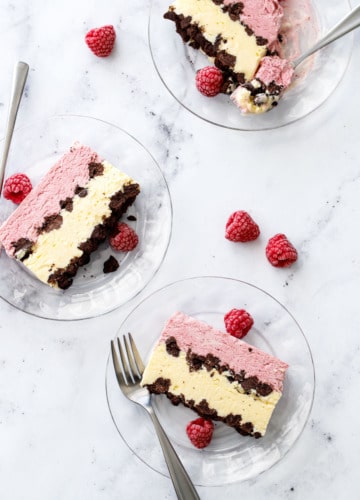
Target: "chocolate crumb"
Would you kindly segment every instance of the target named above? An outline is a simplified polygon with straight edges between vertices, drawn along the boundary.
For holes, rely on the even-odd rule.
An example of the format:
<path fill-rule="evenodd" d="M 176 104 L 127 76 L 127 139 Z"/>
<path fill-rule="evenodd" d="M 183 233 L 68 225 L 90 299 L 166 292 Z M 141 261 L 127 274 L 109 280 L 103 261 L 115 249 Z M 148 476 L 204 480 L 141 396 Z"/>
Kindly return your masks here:
<path fill-rule="evenodd" d="M 180 349 L 177 344 L 175 337 L 171 336 L 172 337 L 167 338 L 165 343 L 166 345 L 166 349 L 167 353 L 175 357 L 179 357 Z"/>
<path fill-rule="evenodd" d="M 78 185 L 75 190 L 75 194 L 82 198 L 86 196 L 88 192 L 87 188 L 83 187 L 82 187 Z"/>
<path fill-rule="evenodd" d="M 133 215 L 128 215 L 127 218 L 127 220 L 131 221 L 135 221 L 138 219 Z"/>
<path fill-rule="evenodd" d="M 103 267 L 103 271 L 106 275 L 106 273 L 110 273 L 115 271 L 119 268 L 119 264 L 116 258 L 111 255 L 104 263 Z"/>
<path fill-rule="evenodd" d="M 104 168 L 103 164 L 99 162 L 92 162 L 88 164 L 89 173 L 89 177 L 92 178 L 103 174 Z"/>

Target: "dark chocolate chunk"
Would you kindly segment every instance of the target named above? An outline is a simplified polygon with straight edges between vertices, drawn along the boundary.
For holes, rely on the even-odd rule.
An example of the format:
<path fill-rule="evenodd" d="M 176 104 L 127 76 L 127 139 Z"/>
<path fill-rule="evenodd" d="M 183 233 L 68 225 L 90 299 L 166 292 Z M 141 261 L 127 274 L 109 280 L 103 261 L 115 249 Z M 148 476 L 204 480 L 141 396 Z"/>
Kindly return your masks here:
<path fill-rule="evenodd" d="M 180 352 L 180 350 L 174 337 L 170 337 L 166 340 L 165 345 L 166 343 L 166 349 L 167 353 L 175 357 L 178 357 Z"/>
<path fill-rule="evenodd" d="M 79 186 L 76 186 L 75 193 L 75 195 L 77 195 L 82 198 L 86 196 L 87 196 L 88 191 L 87 188 Z"/>
<path fill-rule="evenodd" d="M 104 263 L 103 266 L 103 271 L 105 274 L 110 273 L 116 271 L 119 267 L 119 263 L 115 257 L 111 255 L 110 256 Z"/>
<path fill-rule="evenodd" d="M 11 243 L 13 247 L 15 250 L 15 256 L 20 260 L 22 261 L 26 259 L 32 252 L 32 250 L 33 242 L 30 240 L 26 238 L 21 238 L 15 242 Z M 16 256 L 19 252 L 19 255 L 21 252 L 22 256 L 20 258 Z"/>
<path fill-rule="evenodd" d="M 60 203 L 60 208 L 63 209 L 64 209 L 69 212 L 72 212 L 73 208 L 73 199 L 69 197 L 68 196 L 65 200 L 61 200 Z"/>
<path fill-rule="evenodd" d="M 42 233 L 43 232 L 49 232 L 60 228 L 62 224 L 63 220 L 62 216 L 58 213 L 59 214 L 53 214 L 45 217 L 43 223 L 41 227 L 37 229 L 38 234 Z"/>
<path fill-rule="evenodd" d="M 88 164 L 89 173 L 89 177 L 92 178 L 97 177 L 95 176 L 103 175 L 104 167 L 102 163 L 96 162 L 92 162 Z"/>

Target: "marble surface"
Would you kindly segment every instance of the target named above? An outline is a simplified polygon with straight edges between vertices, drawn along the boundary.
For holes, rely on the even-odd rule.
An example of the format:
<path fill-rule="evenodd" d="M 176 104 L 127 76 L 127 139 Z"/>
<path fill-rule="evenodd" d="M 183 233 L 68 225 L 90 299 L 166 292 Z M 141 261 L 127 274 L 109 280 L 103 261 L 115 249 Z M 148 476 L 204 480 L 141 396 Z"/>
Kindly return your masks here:
<path fill-rule="evenodd" d="M 357 312 L 360 287 L 360 237 L 357 228 L 360 215 L 360 164 L 358 151 L 360 95 L 353 87 L 360 76 L 360 33 L 354 34 L 355 47 L 348 71 L 331 99 L 313 114 L 290 126 L 268 132 L 250 133 L 225 130 L 206 123 L 186 111 L 167 93 L 153 67 L 147 41 L 148 1 L 116 2 L 55 0 L 51 2 L 0 1 L 0 44 L 3 52 L 0 79 L 0 136 L 4 134 L 13 65 L 18 60 L 26 60 L 31 68 L 18 119 L 18 126 L 56 114 L 71 113 L 93 116 L 121 126 L 136 137 L 151 151 L 164 173 L 170 188 L 174 211 L 172 239 L 162 268 L 142 293 L 125 306 L 99 318 L 75 322 L 55 322 L 26 315 L 0 299 L 0 471 L 1 499 L 8 500 L 112 499 L 123 498 L 171 499 L 176 498 L 170 480 L 156 473 L 139 461 L 119 437 L 109 414 L 105 392 L 105 369 L 109 351 L 109 344 L 122 320 L 143 297 L 164 285 L 180 278 L 201 275 L 230 276 L 261 286 L 288 307 L 303 328 L 312 350 L 316 372 L 316 394 L 310 419 L 299 441 L 280 463 L 254 480 L 219 488 L 198 488 L 201 498 L 292 499 L 355 499 L 360 497 L 357 475 L 360 437 L 357 425 L 360 347 Z M 261 226 L 262 237 L 247 247 L 234 245 L 223 239 L 224 225 L 229 214 L 236 209 L 248 209 Z M 284 231 L 299 250 L 299 260 L 291 269 L 274 269 L 264 258 L 264 247 L 268 236 Z M 109 59 L 98 59 L 89 52 L 83 40 L 88 28 L 113 23 L 118 33 L 116 48 Z"/>

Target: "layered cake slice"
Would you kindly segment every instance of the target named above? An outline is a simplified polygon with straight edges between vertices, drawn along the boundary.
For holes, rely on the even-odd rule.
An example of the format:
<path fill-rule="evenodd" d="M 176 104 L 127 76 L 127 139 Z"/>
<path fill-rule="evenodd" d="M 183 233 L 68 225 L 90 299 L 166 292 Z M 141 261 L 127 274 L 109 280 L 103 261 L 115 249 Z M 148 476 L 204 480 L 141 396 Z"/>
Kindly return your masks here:
<path fill-rule="evenodd" d="M 116 225 L 119 218 L 134 201 L 140 190 L 139 186 L 133 179 L 104 160 L 89 147 L 77 143 L 65 154 L 61 157 L 0 228 L 0 240 L 9 257 L 18 259 L 40 280 L 56 288 L 67 289 L 70 285 L 79 267 L 89 262 L 90 255 L 107 237 L 109 233 Z"/>
<path fill-rule="evenodd" d="M 220 92 L 232 94 L 232 101 L 245 113 L 260 113 L 268 110 L 277 104 L 283 90 L 290 84 L 293 74 L 291 64 L 287 61 L 278 57 L 279 39 L 279 32 L 284 12 L 279 0 L 273 0 L 269 3 L 262 0 L 244 0 L 240 2 L 236 0 L 175 0 L 164 15 L 165 18 L 175 22 L 177 32 L 185 43 L 196 49 L 199 49 L 207 55 L 211 62 L 223 72 L 223 84 Z M 265 72 L 257 73 L 262 61 L 267 56 L 265 80 L 260 78 Z M 268 70 L 271 65 L 271 79 Z"/>
<path fill-rule="evenodd" d="M 194 410 L 201 416 L 209 419 L 221 421 L 237 430 L 240 434 L 253 436 L 257 438 L 264 435 L 274 409 L 282 394 L 283 384 L 288 364 L 226 333 L 220 331 L 203 322 L 177 311 L 168 321 L 145 369 L 141 383 L 152 393 L 166 395 L 175 406 L 181 403 Z"/>

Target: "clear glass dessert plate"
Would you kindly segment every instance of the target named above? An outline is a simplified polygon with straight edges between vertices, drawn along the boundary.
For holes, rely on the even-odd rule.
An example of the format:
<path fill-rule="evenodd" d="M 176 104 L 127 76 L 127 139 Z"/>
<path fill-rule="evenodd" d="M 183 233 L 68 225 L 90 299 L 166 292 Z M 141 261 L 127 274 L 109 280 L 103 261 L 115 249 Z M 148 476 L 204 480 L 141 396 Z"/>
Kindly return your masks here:
<path fill-rule="evenodd" d="M 175 30 L 175 24 L 171 21 L 164 19 L 163 16 L 172 0 L 153 0 L 150 12 L 148 31 L 149 45 L 154 65 L 164 85 L 177 101 L 189 111 L 208 122 L 227 128 L 248 131 L 265 130 L 281 127 L 296 121 L 306 116 L 330 98 L 341 80 L 349 63 L 353 45 L 353 34 L 349 34 L 318 52 L 297 68 L 293 84 L 284 94 L 276 108 L 266 113 L 255 115 L 242 115 L 239 109 L 230 100 L 229 96 L 221 95 L 211 98 L 201 95 L 195 87 L 195 75 L 197 70 L 210 64 L 205 55 L 185 45 Z M 296 33 L 289 35 L 288 42 L 283 55 L 293 60 L 311 46 L 324 34 L 350 11 L 350 6 L 347 0 L 284 0 L 284 24 L 293 26 Z"/>
<path fill-rule="evenodd" d="M 244 340 L 277 357 L 289 364 L 284 385 L 284 392 L 271 418 L 266 435 L 259 439 L 241 435 L 224 424 L 217 422 L 211 444 L 203 450 L 195 449 L 187 437 L 185 429 L 188 422 L 197 417 L 194 412 L 180 405 L 175 408 L 165 396 L 152 396 L 153 405 L 160 420 L 195 484 L 202 486 L 219 486 L 252 478 L 265 471 L 282 459 L 300 436 L 308 419 L 312 406 L 315 384 L 313 360 L 308 343 L 298 323 L 285 307 L 266 292 L 248 283 L 228 278 L 216 277 L 196 277 L 173 283 L 157 291 L 143 300 L 126 318 L 116 335 L 120 336 L 129 332 L 133 335 L 143 359 L 147 362 L 151 352 L 158 339 L 167 320 L 175 311 L 181 311 L 224 331 L 223 316 L 232 308 L 244 308 L 254 317 L 254 326 Z M 110 356 L 106 370 L 106 389 L 109 408 L 114 422 L 121 436 L 130 449 L 149 467 L 164 475 L 168 475 L 163 456 L 149 417 L 144 410 L 126 399 L 119 390 Z"/>
<path fill-rule="evenodd" d="M 170 239 L 172 223 L 172 207 L 168 188 L 162 172 L 152 156 L 137 139 L 118 127 L 100 120 L 89 117 L 65 115 L 53 117 L 43 122 L 19 129 L 15 132 L 9 156 L 5 178 L 16 172 L 27 173 L 34 186 L 58 159 L 77 141 L 89 146 L 112 164 L 134 178 L 141 185 L 141 193 L 122 219 L 134 228 L 139 236 L 139 243 L 134 251 L 126 253 L 114 252 L 106 241 L 92 254 L 90 263 L 80 268 L 71 287 L 64 291 L 54 289 L 40 282 L 17 261 L 9 258 L 3 249 L 0 255 L 0 297 L 22 311 L 44 318 L 62 320 L 75 320 L 97 316 L 110 311 L 124 304 L 142 290 L 151 279 L 163 261 Z M 1 197 L 0 204 L 0 225 L 17 206 Z M 121 266 L 116 272 L 103 274 L 103 264 L 113 254 Z M 137 219 L 133 221 L 127 220 L 128 215 L 133 215 Z"/>

